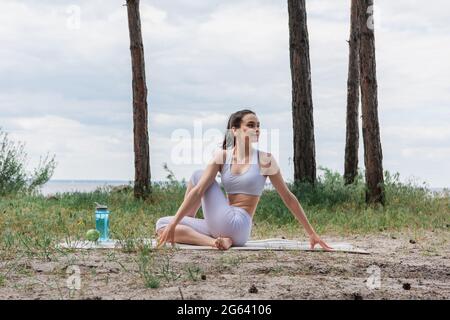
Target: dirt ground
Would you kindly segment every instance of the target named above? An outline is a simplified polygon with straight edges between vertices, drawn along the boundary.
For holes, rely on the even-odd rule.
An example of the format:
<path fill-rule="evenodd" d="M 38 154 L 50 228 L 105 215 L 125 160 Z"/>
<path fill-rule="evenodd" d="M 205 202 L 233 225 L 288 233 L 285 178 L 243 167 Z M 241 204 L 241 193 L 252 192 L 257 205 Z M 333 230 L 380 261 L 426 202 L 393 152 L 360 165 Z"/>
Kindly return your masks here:
<path fill-rule="evenodd" d="M 323 237 L 327 241 L 348 242 L 371 253 L 366 255 L 337 252 L 275 251 L 253 251 L 177 250 L 155 255 L 153 266 L 143 270 L 141 254 L 135 253 L 126 253 L 120 250 L 81 250 L 52 256 L 49 262 L 42 258 L 19 258 L 0 262 L 0 273 L 3 279 L 0 284 L 0 299 L 450 299 L 450 255 L 449 249 L 450 231 L 436 231 L 417 234 L 399 233 L 381 233 L 369 236 Z M 161 276 L 159 288 L 146 287 L 145 276 L 153 273 Z M 79 289 L 69 289 L 68 285 L 76 288 L 74 277 L 79 269 Z"/>

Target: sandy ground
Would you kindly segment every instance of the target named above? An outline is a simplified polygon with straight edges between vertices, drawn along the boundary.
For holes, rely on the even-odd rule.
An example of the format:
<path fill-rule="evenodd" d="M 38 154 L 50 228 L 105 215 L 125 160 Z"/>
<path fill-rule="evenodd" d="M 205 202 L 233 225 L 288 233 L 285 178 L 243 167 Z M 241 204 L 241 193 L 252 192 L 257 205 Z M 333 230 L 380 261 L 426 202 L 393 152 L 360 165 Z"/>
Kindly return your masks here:
<path fill-rule="evenodd" d="M 417 234 L 397 233 L 383 233 L 367 236 L 352 236 L 344 238 L 323 236 L 324 240 L 349 242 L 358 247 L 368 250 L 371 254 L 365 255 L 336 252 L 331 253 L 298 251 L 221 251 L 170 250 L 154 255 L 154 263 L 148 272 L 162 276 L 158 289 L 146 288 L 143 272 L 139 271 L 140 255 L 136 253 L 126 253 L 120 250 L 83 250 L 54 255 L 50 259 L 25 257 L 0 261 L 0 274 L 3 278 L 0 284 L 0 299 L 450 299 L 450 253 L 449 249 L 450 231 L 436 231 Z M 76 273 L 79 269 L 80 289 L 69 289 L 67 283 L 71 286 L 76 286 Z"/>

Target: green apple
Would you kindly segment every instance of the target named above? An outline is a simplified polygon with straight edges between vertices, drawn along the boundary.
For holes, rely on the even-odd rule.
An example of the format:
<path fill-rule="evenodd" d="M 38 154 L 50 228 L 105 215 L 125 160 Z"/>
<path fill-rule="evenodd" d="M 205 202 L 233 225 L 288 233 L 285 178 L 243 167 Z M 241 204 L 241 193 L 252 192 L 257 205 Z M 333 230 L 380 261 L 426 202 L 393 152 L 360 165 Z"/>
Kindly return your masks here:
<path fill-rule="evenodd" d="M 100 232 L 98 230 L 94 229 L 91 229 L 87 231 L 86 235 L 86 239 L 88 239 L 90 241 L 94 241 L 94 242 L 98 240 L 100 236 Z"/>

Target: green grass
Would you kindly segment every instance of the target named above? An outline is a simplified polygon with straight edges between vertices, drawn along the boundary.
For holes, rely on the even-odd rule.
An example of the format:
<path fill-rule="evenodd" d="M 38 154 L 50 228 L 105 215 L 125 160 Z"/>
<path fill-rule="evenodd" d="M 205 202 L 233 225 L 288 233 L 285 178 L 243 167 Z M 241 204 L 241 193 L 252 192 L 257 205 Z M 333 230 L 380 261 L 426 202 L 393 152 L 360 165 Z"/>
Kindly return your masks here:
<path fill-rule="evenodd" d="M 88 229 L 95 228 L 94 211 L 96 202 L 107 204 L 111 212 L 111 237 L 128 243 L 132 252 L 134 243 L 130 239 L 155 237 L 155 222 L 159 217 L 175 214 L 184 199 L 185 188 L 183 183 L 174 181 L 160 185 L 154 185 L 152 197 L 147 200 L 135 200 L 132 191 L 112 192 L 107 188 L 101 188 L 94 192 L 84 193 L 64 193 L 48 198 L 37 195 L 27 195 L 4 197 L 0 198 L 0 253 L 13 255 L 18 249 L 30 256 L 38 256 L 49 261 L 56 250 L 55 244 L 63 240 L 70 241 L 83 238 Z M 319 234 L 359 234 L 407 229 L 448 229 L 450 209 L 448 191 L 445 197 L 432 197 L 424 186 L 400 183 L 398 174 L 392 175 L 385 171 L 386 206 L 367 206 L 364 201 L 364 184 L 360 175 L 353 186 L 344 186 L 342 176 L 324 168 L 324 173 L 314 188 L 306 184 L 288 185 L 300 202 L 311 223 Z M 258 238 L 279 235 L 303 235 L 302 228 L 274 190 L 265 190 L 261 198 L 254 218 L 255 226 L 252 232 L 252 238 Z M 149 286 L 155 285 L 153 281 L 149 281 Z M 202 217 L 201 208 L 198 217 Z"/>
<path fill-rule="evenodd" d="M 345 187 L 343 178 L 340 174 L 325 168 L 319 168 L 325 172 L 319 178 L 315 188 L 308 184 L 288 184 L 290 189 L 296 196 L 312 224 L 318 233 L 355 234 L 365 234 L 381 231 L 409 229 L 423 229 L 432 230 L 438 228 L 448 229 L 450 213 L 449 195 L 448 190 L 445 197 L 433 197 L 425 184 L 419 185 L 412 183 L 400 183 L 398 173 L 392 175 L 386 170 L 384 174 L 384 184 L 386 200 L 385 206 L 377 205 L 366 205 L 365 200 L 365 188 L 362 173 L 359 174 L 354 184 Z M 290 211 L 281 201 L 276 191 L 265 192 L 258 206 L 255 222 L 260 224 L 261 237 L 273 230 L 272 234 L 283 231 L 289 234 L 297 232 L 301 227 Z"/>

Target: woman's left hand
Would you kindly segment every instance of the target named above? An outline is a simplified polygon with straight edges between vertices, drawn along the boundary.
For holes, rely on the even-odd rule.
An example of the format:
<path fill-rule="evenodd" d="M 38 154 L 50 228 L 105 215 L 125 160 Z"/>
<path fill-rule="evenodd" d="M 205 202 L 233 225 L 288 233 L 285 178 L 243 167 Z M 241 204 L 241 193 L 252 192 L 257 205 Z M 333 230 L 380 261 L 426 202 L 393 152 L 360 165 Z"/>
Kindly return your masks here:
<path fill-rule="evenodd" d="M 313 250 L 316 244 L 319 244 L 324 250 L 328 251 L 332 251 L 334 249 L 329 246 L 315 233 L 314 233 L 310 235 L 310 240 L 311 250 Z"/>
<path fill-rule="evenodd" d="M 168 241 L 172 242 L 172 246 L 175 246 L 174 236 L 175 234 L 175 227 L 177 226 L 171 223 L 166 226 L 158 240 L 158 243 L 156 247 L 158 249 Z"/>

